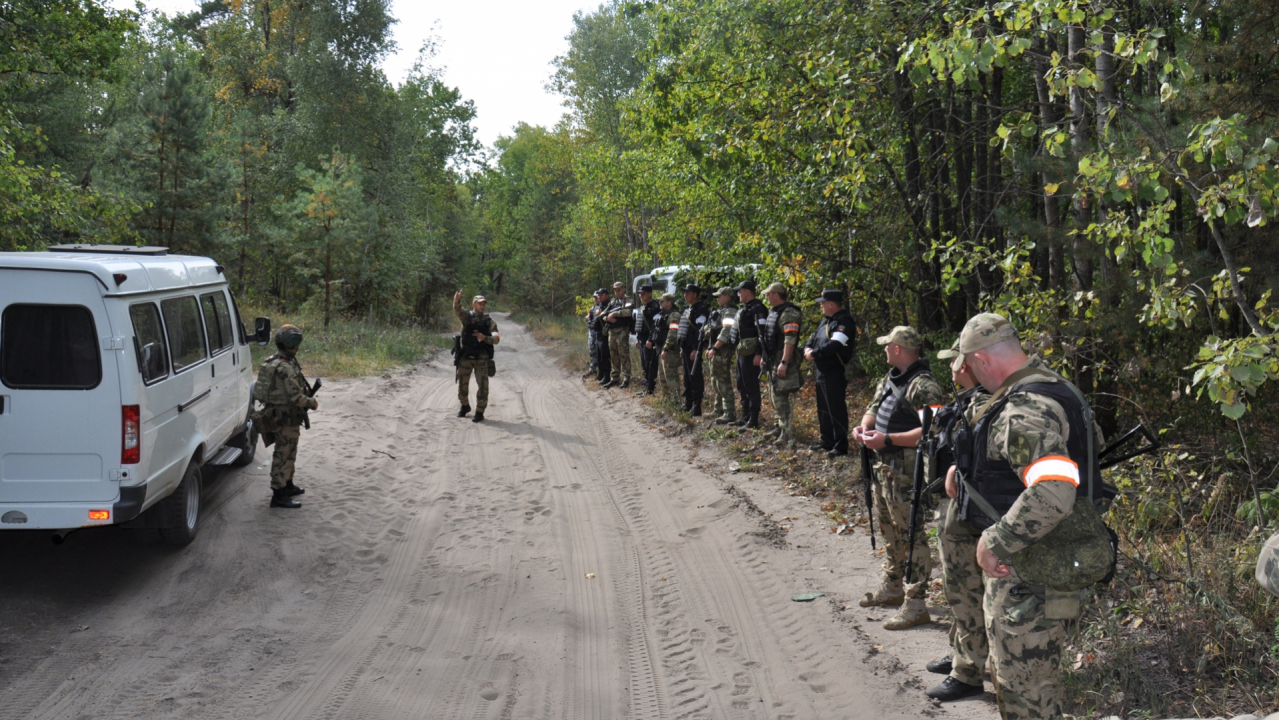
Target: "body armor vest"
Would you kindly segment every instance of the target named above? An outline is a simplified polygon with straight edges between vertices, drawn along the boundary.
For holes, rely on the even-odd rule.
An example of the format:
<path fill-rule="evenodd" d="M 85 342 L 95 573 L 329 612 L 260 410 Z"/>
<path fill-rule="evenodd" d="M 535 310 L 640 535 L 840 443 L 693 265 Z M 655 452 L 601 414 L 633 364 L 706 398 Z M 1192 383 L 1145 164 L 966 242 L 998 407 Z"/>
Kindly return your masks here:
<path fill-rule="evenodd" d="M 974 469 L 966 478 L 980 495 L 1003 517 L 1027 487 L 1021 477 L 1006 459 L 992 460 L 987 458 L 988 439 L 991 423 L 1004 408 L 1012 394 L 1030 392 L 1052 398 L 1066 411 L 1070 430 L 1067 445 L 1070 459 L 1079 465 L 1081 481 L 1077 489 L 1077 497 L 1087 497 L 1091 493 L 1093 501 L 1099 501 L 1103 493 L 1096 448 L 1088 458 L 1092 429 L 1092 411 L 1067 383 L 1063 382 L 1033 382 L 1020 386 L 1000 399 L 984 413 L 973 432 L 972 448 Z M 1000 519 L 990 517 L 978 507 L 961 483 L 958 496 L 961 517 L 979 532 L 995 524 Z"/>
<path fill-rule="evenodd" d="M 937 444 L 932 467 L 942 471 L 956 464 L 956 450 L 962 437 L 967 449 L 971 449 L 971 428 L 967 428 L 966 415 L 976 396 L 987 400 L 988 395 L 981 393 L 979 386 L 962 392 L 957 400 L 948 404 L 935 414 L 933 424 L 937 437 Z"/>
<path fill-rule="evenodd" d="M 911 407 L 905 396 L 906 391 L 912 381 L 917 377 L 924 374 L 932 376 L 926 359 L 920 358 L 895 378 L 896 369 L 890 372 L 886 389 L 880 399 L 880 404 L 876 414 L 875 429 L 882 433 L 902 433 L 921 427 L 918 409 Z"/>
<path fill-rule="evenodd" d="M 700 343 L 700 327 L 691 327 L 694 325 L 693 318 L 707 314 L 705 306 L 699 301 L 690 306 L 680 317 L 677 341 L 678 347 L 685 352 L 690 352 L 698 347 Z"/>
<path fill-rule="evenodd" d="M 736 317 L 737 321 L 730 333 L 730 342 L 736 346 L 743 338 L 758 338 L 759 333 L 758 320 L 762 315 L 759 311 L 763 304 L 757 299 L 753 299 L 745 304 L 738 312 Z"/>
<path fill-rule="evenodd" d="M 789 302 L 784 302 L 770 310 L 765 322 L 762 340 L 766 355 L 773 364 L 780 360 L 784 334 L 783 329 L 780 325 L 780 319 L 784 310 L 791 308 L 801 312 L 797 306 Z"/>
<path fill-rule="evenodd" d="M 655 334 L 655 319 L 660 312 L 660 306 L 658 301 L 651 300 L 643 306 L 640 312 L 635 313 L 636 318 L 635 330 L 638 339 L 647 341 L 653 338 Z"/>
<path fill-rule="evenodd" d="M 662 349 L 666 342 L 669 332 L 669 315 L 677 311 L 673 308 L 669 310 L 662 310 L 659 308 L 658 312 L 655 316 L 654 334 L 652 340 L 655 349 Z"/>
<path fill-rule="evenodd" d="M 462 331 L 461 336 L 462 354 L 467 358 L 475 358 L 482 357 L 491 359 L 494 355 L 493 345 L 481 341 L 474 337 L 473 333 L 477 331 L 488 337 L 492 335 L 492 326 L 491 319 L 487 316 L 477 316 L 473 310 L 468 312 L 468 321 Z"/>

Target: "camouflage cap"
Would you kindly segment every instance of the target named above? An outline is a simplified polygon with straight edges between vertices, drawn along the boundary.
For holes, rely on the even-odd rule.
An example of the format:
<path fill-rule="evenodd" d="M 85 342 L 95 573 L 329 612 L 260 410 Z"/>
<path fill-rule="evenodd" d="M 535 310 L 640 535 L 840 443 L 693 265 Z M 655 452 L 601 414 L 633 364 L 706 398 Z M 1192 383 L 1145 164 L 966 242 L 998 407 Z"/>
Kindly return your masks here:
<path fill-rule="evenodd" d="M 674 303 L 676 299 L 672 293 L 667 292 L 662 294 L 659 299 L 659 301 L 664 301 Z"/>
<path fill-rule="evenodd" d="M 786 288 L 781 282 L 774 282 L 767 287 L 764 291 L 765 296 L 769 294 L 776 293 L 785 298 L 789 294 Z"/>
<path fill-rule="evenodd" d="M 959 351 L 959 341 L 957 338 L 950 348 L 942 350 L 937 353 L 937 358 L 943 360 L 949 360 L 961 355 Z"/>
<path fill-rule="evenodd" d="M 620 289 L 618 288 L 624 289 L 625 285 L 621 282 L 620 281 L 616 281 L 611 285 L 615 289 Z"/>
<path fill-rule="evenodd" d="M 905 348 L 918 349 L 922 347 L 922 339 L 918 332 L 912 327 L 908 326 L 897 326 L 887 335 L 878 337 L 876 341 L 880 346 L 891 344 L 896 344 Z"/>
<path fill-rule="evenodd" d="M 716 293 L 717 296 L 734 296 L 737 291 L 734 287 L 729 286 L 725 286 L 718 289 Z"/>
<path fill-rule="evenodd" d="M 486 302 L 486 297 L 482 295 L 477 295 L 473 297 L 473 303 L 478 302 Z"/>
<path fill-rule="evenodd" d="M 971 353 L 1008 340 L 1020 340 L 1019 336 L 1016 330 L 1008 320 L 1002 316 L 992 313 L 981 313 L 968 320 L 960 335 L 959 342 L 959 351 L 965 354 Z"/>

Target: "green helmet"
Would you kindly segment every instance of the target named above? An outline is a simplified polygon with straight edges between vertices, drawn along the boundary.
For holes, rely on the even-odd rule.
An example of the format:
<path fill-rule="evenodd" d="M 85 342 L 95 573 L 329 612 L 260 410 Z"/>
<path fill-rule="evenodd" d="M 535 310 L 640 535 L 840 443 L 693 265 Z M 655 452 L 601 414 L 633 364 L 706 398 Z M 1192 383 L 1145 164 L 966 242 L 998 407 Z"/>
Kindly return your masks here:
<path fill-rule="evenodd" d="M 303 335 L 300 329 L 296 325 L 287 324 L 280 327 L 275 334 L 275 343 L 277 347 L 283 350 L 294 350 L 299 347 L 303 339 Z"/>

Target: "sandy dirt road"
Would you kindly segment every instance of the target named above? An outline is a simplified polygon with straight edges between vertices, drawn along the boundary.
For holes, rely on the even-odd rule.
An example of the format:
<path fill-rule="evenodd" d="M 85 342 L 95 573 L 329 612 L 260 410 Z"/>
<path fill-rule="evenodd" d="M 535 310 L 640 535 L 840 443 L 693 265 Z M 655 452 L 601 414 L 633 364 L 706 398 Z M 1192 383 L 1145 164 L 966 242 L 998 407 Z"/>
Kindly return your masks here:
<path fill-rule="evenodd" d="M 718 473 L 687 447 L 648 428 L 637 404 L 617 401 L 621 394 L 591 392 L 557 368 L 520 328 L 507 321 L 486 423 L 457 419 L 452 367 L 442 358 L 399 375 L 329 383 L 300 451 L 298 483 L 307 489 L 302 511 L 269 510 L 265 451 L 251 467 L 207 477 L 201 535 L 188 549 L 140 545 L 121 528 L 79 532 L 55 548 L 46 534 L 0 534 L 0 718 L 583 718 L 865 718 L 990 716 L 985 702 L 958 714 L 925 703 L 914 660 L 903 661 L 861 629 L 865 613 L 841 612 L 841 603 L 872 583 L 868 553 L 847 570 L 852 547 L 807 554 L 797 542 L 826 543 L 829 532 L 817 517 L 786 529 L 774 518 L 799 506 L 773 488 L 762 512 L 749 493 L 769 493 L 764 484 Z M 817 588 L 832 594 L 814 603 L 792 603 L 791 594 Z M 945 634 L 940 626 L 919 637 L 940 648 Z"/>

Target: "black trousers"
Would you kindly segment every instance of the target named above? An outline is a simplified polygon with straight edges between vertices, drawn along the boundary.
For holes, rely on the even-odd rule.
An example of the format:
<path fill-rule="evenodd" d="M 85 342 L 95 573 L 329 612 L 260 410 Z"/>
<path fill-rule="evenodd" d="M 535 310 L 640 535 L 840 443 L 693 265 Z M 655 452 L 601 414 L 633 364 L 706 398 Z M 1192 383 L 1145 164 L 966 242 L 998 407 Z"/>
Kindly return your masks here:
<path fill-rule="evenodd" d="M 699 355 L 696 359 L 690 360 L 688 356 L 690 351 L 680 349 L 683 369 L 683 388 L 682 393 L 686 405 L 694 405 L 702 403 L 704 392 L 704 378 L 703 369 L 704 363 Z"/>
<path fill-rule="evenodd" d="M 611 375 L 611 365 L 607 337 L 607 332 L 596 332 L 596 346 L 595 350 L 597 361 L 597 379 L 601 382 L 607 381 Z"/>
<path fill-rule="evenodd" d="M 816 371 L 816 397 L 821 436 L 821 444 L 828 449 L 848 450 L 848 439 L 849 423 L 846 396 L 847 383 L 841 367 L 837 372 Z"/>
<path fill-rule="evenodd" d="M 645 343 L 641 342 L 640 347 L 640 352 L 642 372 L 644 380 L 645 388 L 652 391 L 656 386 L 660 355 L 660 350 L 656 348 L 651 349 L 646 347 Z"/>
<path fill-rule="evenodd" d="M 757 416 L 761 408 L 761 395 L 760 380 L 761 368 L 754 365 L 754 356 L 737 357 L 737 372 L 736 381 L 738 392 L 741 398 L 743 416 L 748 417 Z"/>

